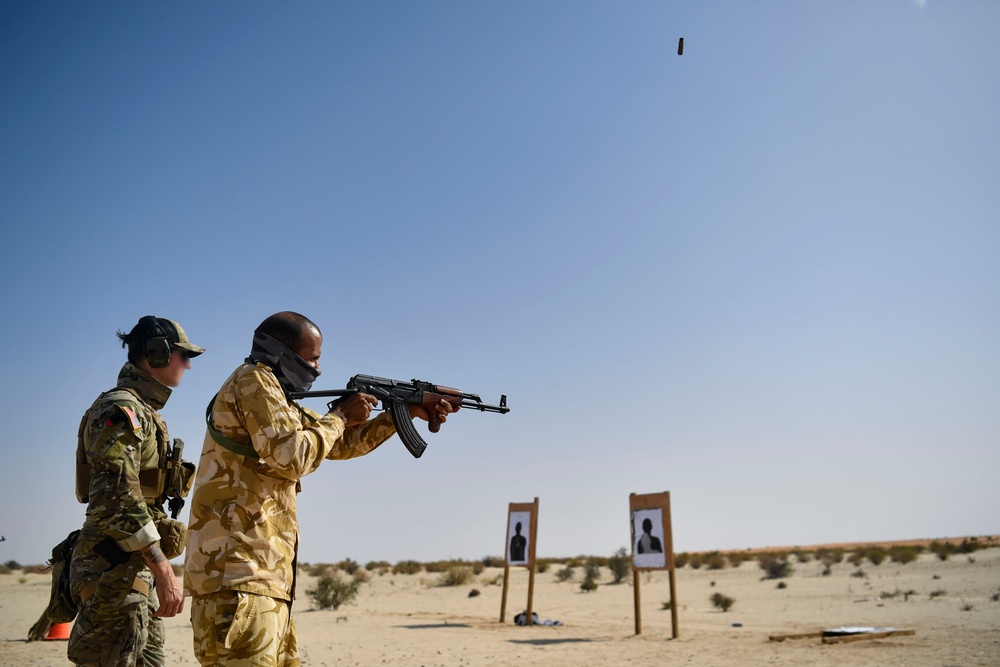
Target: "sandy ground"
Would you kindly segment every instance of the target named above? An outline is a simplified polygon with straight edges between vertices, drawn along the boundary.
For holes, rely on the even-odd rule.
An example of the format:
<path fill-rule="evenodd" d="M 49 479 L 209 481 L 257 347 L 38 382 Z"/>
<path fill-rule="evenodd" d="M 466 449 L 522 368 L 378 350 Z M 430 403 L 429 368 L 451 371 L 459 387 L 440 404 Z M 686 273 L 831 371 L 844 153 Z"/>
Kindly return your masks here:
<path fill-rule="evenodd" d="M 473 584 L 460 587 L 436 587 L 437 575 L 374 575 L 354 604 L 335 611 L 313 611 L 304 592 L 293 606 L 304 665 L 357 665 L 452 666 L 463 665 L 576 666 L 673 664 L 678 665 L 904 665 L 909 667 L 1000 666 L 1000 602 L 992 599 L 1000 590 L 1000 547 L 942 561 L 927 553 L 911 564 L 861 564 L 866 578 L 851 576 L 858 568 L 845 562 L 833 566 L 832 575 L 821 576 L 822 565 L 814 561 L 796 565 L 783 590 L 772 580 L 764 580 L 756 561 L 720 571 L 678 569 L 679 638 L 671 639 L 671 615 L 661 607 L 670 598 L 667 572 L 643 573 L 640 580 L 642 635 L 635 635 L 634 589 L 630 582 L 612 586 L 606 569 L 597 592 L 580 593 L 579 583 L 557 583 L 553 568 L 535 578 L 534 608 L 542 619 L 559 619 L 563 627 L 519 627 L 512 624 L 513 615 L 527 606 L 527 570 L 512 568 L 505 623 L 500 623 L 502 569 L 487 569 Z M 25 642 L 26 633 L 47 602 L 49 587 L 47 575 L 15 573 L 0 576 L 0 665 L 66 665 L 66 641 Z M 769 642 L 770 635 L 821 630 L 843 626 L 875 626 L 916 630 L 915 635 L 824 646 L 819 638 Z M 187 609 L 183 616 L 167 620 L 169 665 L 195 665 Z M 714 608 L 709 599 L 715 591 L 736 599 L 726 614 Z M 300 591 L 310 589 L 315 579 L 302 577 Z M 482 594 L 468 597 L 474 587 Z"/>

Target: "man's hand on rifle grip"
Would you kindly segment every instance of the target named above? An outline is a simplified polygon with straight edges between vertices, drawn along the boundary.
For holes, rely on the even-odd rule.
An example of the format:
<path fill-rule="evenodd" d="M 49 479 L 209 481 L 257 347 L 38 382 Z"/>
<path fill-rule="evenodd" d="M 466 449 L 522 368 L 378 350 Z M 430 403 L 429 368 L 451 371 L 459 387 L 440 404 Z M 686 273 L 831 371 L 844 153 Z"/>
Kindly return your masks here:
<path fill-rule="evenodd" d="M 358 393 L 345 396 L 338 400 L 329 413 L 342 418 L 348 427 L 354 426 L 365 423 L 369 418 L 371 410 L 378 405 L 378 401 L 374 396 L 363 393 Z"/>
<path fill-rule="evenodd" d="M 458 411 L 460 408 L 461 398 L 451 399 L 442 397 L 438 400 L 428 405 L 407 404 L 411 419 L 415 417 L 428 421 L 430 431 L 436 433 L 440 429 L 440 425 L 446 421 L 448 414 Z"/>

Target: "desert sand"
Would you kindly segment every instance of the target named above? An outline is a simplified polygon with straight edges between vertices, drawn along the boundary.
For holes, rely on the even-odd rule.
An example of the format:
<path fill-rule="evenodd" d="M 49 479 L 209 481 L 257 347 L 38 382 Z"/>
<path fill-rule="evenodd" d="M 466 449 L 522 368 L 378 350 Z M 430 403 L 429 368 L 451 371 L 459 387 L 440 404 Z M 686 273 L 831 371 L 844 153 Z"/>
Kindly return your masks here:
<path fill-rule="evenodd" d="M 642 634 L 636 637 L 632 580 L 614 586 L 606 569 L 595 592 L 580 592 L 580 569 L 574 582 L 556 582 L 557 565 L 535 577 L 534 608 L 541 618 L 562 621 L 562 626 L 518 627 L 512 617 L 527 605 L 528 572 L 512 567 L 505 623 L 499 623 L 502 569 L 487 568 L 472 584 L 458 587 L 436 587 L 439 574 L 373 575 L 354 605 L 323 611 L 312 610 L 306 591 L 316 579 L 302 575 L 294 611 L 304 665 L 354 665 L 453 666 L 462 665 L 575 666 L 676 664 L 681 665 L 905 665 L 909 667 L 1000 666 L 1000 547 L 940 560 L 927 552 L 911 563 L 861 564 L 865 577 L 852 576 L 860 568 L 845 562 L 833 565 L 831 575 L 822 576 L 823 565 L 815 561 L 798 563 L 782 589 L 775 580 L 764 580 L 756 560 L 720 570 L 682 568 L 676 571 L 680 637 L 671 639 L 671 615 L 662 605 L 669 599 L 669 579 L 664 570 L 640 574 Z M 28 630 L 47 603 L 50 582 L 46 574 L 0 574 L 0 665 L 66 665 L 66 641 L 24 642 Z M 823 644 L 819 638 L 769 641 L 771 635 L 808 632 L 844 626 L 889 627 L 914 630 L 915 634 L 841 644 Z M 187 607 L 183 615 L 166 621 L 169 665 L 195 665 Z M 716 591 L 736 600 L 729 612 L 718 611 L 709 600 Z M 474 587 L 482 594 L 468 597 Z"/>

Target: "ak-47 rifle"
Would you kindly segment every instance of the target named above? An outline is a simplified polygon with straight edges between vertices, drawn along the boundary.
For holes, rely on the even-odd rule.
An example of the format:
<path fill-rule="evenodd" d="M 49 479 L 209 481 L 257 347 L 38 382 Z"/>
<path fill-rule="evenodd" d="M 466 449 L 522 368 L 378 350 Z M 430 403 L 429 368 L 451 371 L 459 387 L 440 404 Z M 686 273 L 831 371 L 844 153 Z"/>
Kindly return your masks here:
<path fill-rule="evenodd" d="M 366 375 L 355 375 L 347 384 L 346 389 L 299 392 L 292 392 L 288 395 L 293 399 L 320 397 L 339 397 L 327 405 L 332 410 L 340 398 L 357 393 L 369 394 L 380 400 L 391 416 L 398 435 L 413 456 L 419 459 L 427 445 L 415 428 L 409 415 L 407 404 L 431 406 L 443 399 L 454 407 L 505 414 L 510 411 L 506 404 L 506 395 L 501 395 L 500 405 L 487 405 L 477 394 L 465 393 L 456 389 L 414 379 L 408 382 Z M 440 425 L 433 410 L 427 409 L 431 417 L 428 427 L 432 433 L 438 432 Z"/>

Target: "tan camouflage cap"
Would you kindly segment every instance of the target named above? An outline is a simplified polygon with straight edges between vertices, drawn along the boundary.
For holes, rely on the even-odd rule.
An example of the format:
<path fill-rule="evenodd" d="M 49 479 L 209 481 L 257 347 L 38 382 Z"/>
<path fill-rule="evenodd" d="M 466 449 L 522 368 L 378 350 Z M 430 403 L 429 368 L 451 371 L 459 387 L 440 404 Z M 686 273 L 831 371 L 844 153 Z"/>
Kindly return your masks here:
<path fill-rule="evenodd" d="M 162 318 L 157 318 L 160 325 L 166 332 L 173 346 L 187 351 L 189 357 L 193 358 L 205 352 L 205 349 L 192 343 L 187 336 L 183 328 L 175 321 Z"/>

